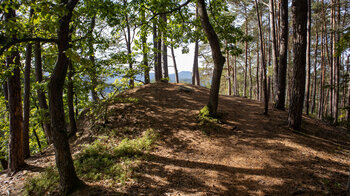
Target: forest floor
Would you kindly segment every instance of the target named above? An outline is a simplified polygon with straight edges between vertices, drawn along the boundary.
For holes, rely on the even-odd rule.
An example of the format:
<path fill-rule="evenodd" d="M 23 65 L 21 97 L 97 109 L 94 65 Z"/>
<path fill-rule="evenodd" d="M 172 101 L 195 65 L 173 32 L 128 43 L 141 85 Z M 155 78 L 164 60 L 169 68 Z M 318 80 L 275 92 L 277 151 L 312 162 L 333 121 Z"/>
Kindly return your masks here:
<path fill-rule="evenodd" d="M 222 120 L 212 124 L 200 124 L 197 117 L 200 109 L 207 103 L 209 92 L 206 88 L 183 84 L 156 83 L 143 86 L 125 92 L 117 97 L 134 98 L 139 101 L 132 103 L 116 102 L 108 106 L 109 114 L 107 128 L 123 135 L 125 131 L 137 135 L 151 128 L 159 134 L 158 139 L 154 147 L 133 170 L 131 178 L 123 185 L 109 185 L 102 182 L 86 182 L 91 188 L 84 194 L 97 195 L 251 195 L 345 195 L 346 186 L 350 164 L 350 133 L 344 129 L 329 126 L 320 121 L 304 116 L 301 132 L 293 132 L 288 128 L 287 112 L 271 109 L 268 116 L 263 116 L 263 103 L 245 98 L 230 96 L 220 96 L 218 111 L 222 113 Z M 43 170 L 47 165 L 54 165 L 54 157 L 53 152 L 50 148 L 42 155 L 36 155 L 26 161 L 29 167 L 10 178 L 5 173 L 0 173 L 0 194 L 7 195 L 9 190 L 13 195 L 20 194 L 26 177 L 31 176 Z M 80 129 L 82 136 L 72 144 L 72 152 L 75 153 L 81 150 L 77 144 L 93 142 L 95 136 L 85 115 L 79 122 Z"/>

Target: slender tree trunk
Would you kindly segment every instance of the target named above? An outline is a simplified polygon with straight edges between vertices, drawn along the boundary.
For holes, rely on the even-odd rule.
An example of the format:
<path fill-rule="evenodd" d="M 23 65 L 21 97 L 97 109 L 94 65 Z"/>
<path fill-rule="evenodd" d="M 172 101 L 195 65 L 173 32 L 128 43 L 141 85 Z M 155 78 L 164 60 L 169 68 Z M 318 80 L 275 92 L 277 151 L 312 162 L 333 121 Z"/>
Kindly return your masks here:
<path fill-rule="evenodd" d="M 163 44 L 163 78 L 169 78 L 168 69 L 168 61 L 167 46 L 166 44 L 167 40 L 167 36 L 165 31 L 163 34 L 163 40 L 162 38 Z M 166 14 L 161 14 L 161 17 L 163 22 L 165 26 L 164 30 L 165 29 L 167 28 L 167 18 Z"/>
<path fill-rule="evenodd" d="M 205 1 L 203 0 L 197 0 L 198 8 L 198 10 L 202 27 L 208 39 L 211 48 L 213 60 L 214 62 L 214 67 L 211 87 L 210 92 L 209 101 L 207 105 L 209 110 L 209 114 L 212 115 L 216 115 L 217 111 L 219 95 L 220 82 L 223 68 L 225 61 L 225 59 L 221 53 L 220 44 L 218 37 L 215 31 L 210 23 L 206 8 Z"/>
<path fill-rule="evenodd" d="M 250 49 L 249 52 L 249 98 L 252 99 L 253 87 L 252 75 L 252 71 L 251 66 L 252 68 L 251 63 L 251 58 Z"/>
<path fill-rule="evenodd" d="M 247 87 L 247 78 L 248 62 L 248 41 L 245 41 L 245 59 L 244 76 L 244 85 L 243 96 L 246 97 Z M 248 36 L 248 19 L 246 6 L 245 8 L 245 36 Z"/>
<path fill-rule="evenodd" d="M 310 90 L 311 72 L 311 0 L 306 0 L 308 1 L 307 18 L 307 39 L 306 58 L 306 69 L 307 67 L 306 76 L 306 87 L 305 98 L 305 111 L 306 115 L 309 115 L 309 105 L 310 99 L 309 101 L 310 94 Z"/>
<path fill-rule="evenodd" d="M 158 71 L 158 76 L 159 80 L 161 80 L 163 75 L 162 72 L 162 52 L 161 54 L 162 48 L 162 33 L 161 28 L 158 28 L 158 37 L 157 35 L 158 40 L 157 45 L 158 43 L 157 48 L 157 57 L 158 55 L 157 59 Z M 161 18 L 159 15 L 159 20 L 161 20 Z"/>
<path fill-rule="evenodd" d="M 91 62 L 91 70 L 89 70 L 89 73 L 92 85 L 91 88 L 92 101 L 96 103 L 98 100 L 98 96 L 96 90 L 97 84 L 96 67 L 95 58 L 95 54 L 93 45 L 94 41 L 93 37 L 93 33 L 95 26 L 96 17 L 95 14 L 92 18 L 90 28 L 91 34 L 90 32 L 89 41 L 89 50 L 90 56 L 89 54 L 89 59 Z"/>
<path fill-rule="evenodd" d="M 306 0 L 292 0 L 293 30 L 293 53 L 294 57 L 293 66 L 293 78 L 292 91 L 289 109 L 289 114 L 288 119 L 289 123 L 289 127 L 296 130 L 300 130 L 301 126 L 302 116 L 302 112 L 304 99 L 305 89 L 305 82 L 306 50 L 307 16 L 308 1 Z"/>
<path fill-rule="evenodd" d="M 141 20 L 142 24 L 141 31 L 142 49 L 143 60 L 144 78 L 145 84 L 149 84 L 150 82 L 150 68 L 148 62 L 148 55 L 147 36 L 147 25 L 145 13 L 145 6 L 144 1 L 142 1 L 141 10 Z"/>
<path fill-rule="evenodd" d="M 126 22 L 126 27 L 127 31 L 125 37 L 125 38 L 127 49 L 128 58 L 129 70 L 130 73 L 128 75 L 130 76 L 130 80 L 129 84 L 132 89 L 134 86 L 134 77 L 133 68 L 132 59 L 131 54 L 132 56 L 131 43 L 131 34 L 130 30 L 129 17 L 127 12 L 125 18 Z M 124 3 L 125 8 L 128 7 L 128 2 L 127 0 L 123 0 L 123 5 Z"/>
<path fill-rule="evenodd" d="M 288 4 L 288 0 L 281 0 L 280 3 L 280 8 L 281 6 L 280 13 L 281 18 L 280 25 L 281 28 L 280 33 L 280 45 L 279 56 L 278 77 L 276 94 L 275 103 L 275 108 L 282 110 L 286 109 L 285 108 L 285 104 L 286 84 L 287 60 L 289 58 L 287 57 L 288 53 Z"/>
<path fill-rule="evenodd" d="M 69 59 L 68 66 L 68 76 L 67 95 L 67 103 L 69 111 L 69 124 L 70 128 L 69 137 L 75 136 L 77 132 L 77 127 L 75 118 L 74 105 L 74 88 L 73 81 L 72 79 L 74 75 L 74 71 L 73 66 L 71 61 Z"/>
<path fill-rule="evenodd" d="M 198 62 L 199 48 L 199 42 L 197 39 L 195 42 L 194 59 L 192 75 L 192 84 L 195 85 L 200 85 L 199 74 Z"/>
<path fill-rule="evenodd" d="M 264 115 L 267 115 L 268 113 L 268 95 L 266 70 L 266 65 L 264 47 L 264 43 L 262 31 L 261 24 L 261 20 L 260 15 L 259 8 L 257 0 L 255 0 L 255 4 L 257 16 L 258 22 L 259 33 L 260 41 L 261 46 L 260 47 L 262 59 L 263 80 L 264 101 Z"/>
<path fill-rule="evenodd" d="M 200 40 L 196 39 L 195 43 L 194 58 L 192 74 L 192 85 L 198 85 L 198 86 L 200 85 L 199 70 L 198 60 L 199 54 L 199 41 Z M 198 7 L 196 7 L 196 18 L 200 17 L 198 15 Z M 197 30 L 197 28 L 194 29 Z"/>
<path fill-rule="evenodd" d="M 274 0 L 269 0 L 269 4 L 270 20 L 270 32 L 272 44 L 272 51 L 273 69 L 274 70 L 273 73 L 274 95 L 277 95 L 278 83 L 278 64 L 277 43 L 275 21 L 275 11 Z M 273 97 L 274 100 L 277 98 Z"/>
<path fill-rule="evenodd" d="M 9 123 L 10 133 L 9 144 L 8 153 L 9 151 L 8 160 L 8 168 L 10 173 L 14 173 L 18 171 L 21 166 L 25 165 L 24 159 L 23 144 L 23 122 L 22 103 L 21 92 L 20 69 L 20 57 L 19 52 L 15 50 L 11 52 L 10 56 L 6 58 L 8 68 L 12 67 L 12 74 L 8 78 L 8 83 L 7 81 L 8 89 L 8 95 L 9 117 Z M 9 7 L 8 12 L 5 12 L 5 22 L 8 22 L 10 20 L 15 20 L 16 15 L 15 10 Z"/>
<path fill-rule="evenodd" d="M 232 88 L 231 79 L 231 75 L 230 60 L 229 53 L 230 52 L 226 51 L 226 55 L 227 69 L 228 86 L 228 95 L 230 95 L 231 97 L 232 93 Z"/>
<path fill-rule="evenodd" d="M 316 100 L 317 84 L 317 64 L 318 48 L 318 30 L 316 30 L 316 41 L 315 46 L 314 63 L 314 76 L 313 81 L 314 79 L 313 84 L 314 84 L 313 91 L 312 103 L 311 112 L 313 114 L 315 110 L 316 102 L 315 104 Z"/>
<path fill-rule="evenodd" d="M 172 56 L 174 67 L 175 75 L 176 83 L 179 83 L 179 77 L 177 67 L 176 60 L 174 52 L 174 50 L 173 46 L 171 46 L 171 50 Z"/>
<path fill-rule="evenodd" d="M 30 157 L 29 138 L 29 126 L 30 106 L 30 76 L 31 66 L 32 48 L 32 44 L 28 43 L 26 47 L 26 53 L 24 77 L 24 88 L 23 109 L 23 148 L 24 158 L 28 158 Z"/>
<path fill-rule="evenodd" d="M 234 57 L 234 68 L 233 73 L 234 89 L 234 95 L 239 95 L 238 89 L 237 76 L 237 60 L 235 55 Z"/>
<path fill-rule="evenodd" d="M 334 72 L 333 70 L 334 76 L 333 75 L 334 81 L 333 100 L 333 119 L 334 119 L 333 123 L 336 125 L 338 122 L 338 116 L 339 96 L 339 85 L 340 79 L 339 80 L 340 73 L 339 75 L 340 65 L 340 60 L 339 56 L 335 56 L 337 51 L 336 44 L 339 40 L 339 34 L 338 27 L 340 23 L 340 5 L 339 0 L 333 0 L 334 17 L 333 18 L 333 66 Z M 338 11 L 338 15 L 336 9 L 336 7 Z"/>
<path fill-rule="evenodd" d="M 324 103 L 325 98 L 324 100 L 325 95 L 324 95 L 325 77 L 325 65 L 324 44 L 324 28 L 322 25 L 321 38 L 321 74 L 320 91 L 319 109 L 318 115 L 319 119 L 323 119 Z"/>
<path fill-rule="evenodd" d="M 256 88 L 257 92 L 256 95 L 257 93 L 256 98 L 257 100 L 261 101 L 260 96 L 260 92 L 259 77 L 260 64 L 259 60 L 260 58 L 259 51 L 259 47 L 257 43 L 257 55 L 256 55 L 257 57 L 256 62 L 257 60 L 256 75 Z"/>
<path fill-rule="evenodd" d="M 161 66 L 157 63 L 159 62 L 158 59 L 158 42 L 157 27 L 155 21 L 153 23 L 153 47 L 154 59 L 154 63 L 155 79 L 157 81 L 158 81 L 162 78 L 159 78 L 159 66 Z"/>
<path fill-rule="evenodd" d="M 51 144 L 52 142 L 51 129 L 50 124 L 48 107 L 44 90 L 42 88 L 38 88 L 37 91 L 38 100 L 40 108 L 44 111 L 42 116 L 43 120 L 43 127 L 47 140 L 48 144 Z M 41 49 L 40 42 L 36 42 L 34 46 L 35 64 L 35 70 L 36 80 L 39 84 L 43 82 L 42 64 L 41 53 Z"/>
<path fill-rule="evenodd" d="M 72 13 L 74 8 L 78 2 L 78 0 L 74 0 L 70 1 L 62 1 L 61 4 L 67 10 L 64 15 L 60 17 L 57 34 L 58 36 L 58 57 L 53 72 L 52 72 L 49 84 L 49 97 L 51 124 L 51 130 L 55 152 L 56 166 L 57 166 L 60 178 L 60 185 L 63 195 L 67 195 L 80 187 L 83 183 L 77 176 L 74 167 L 67 135 L 65 120 L 65 116 L 63 104 L 63 88 L 69 62 L 69 60 L 65 53 L 69 48 L 70 35 L 69 37 L 70 28 L 69 28 L 72 16 Z"/>

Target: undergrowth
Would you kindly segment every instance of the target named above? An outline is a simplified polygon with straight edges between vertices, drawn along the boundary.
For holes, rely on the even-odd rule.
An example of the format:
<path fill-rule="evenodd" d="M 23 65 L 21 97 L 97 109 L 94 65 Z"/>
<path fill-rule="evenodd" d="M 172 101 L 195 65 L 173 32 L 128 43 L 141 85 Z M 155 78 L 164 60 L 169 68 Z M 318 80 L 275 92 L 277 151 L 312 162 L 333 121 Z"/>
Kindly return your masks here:
<path fill-rule="evenodd" d="M 210 107 L 206 106 L 201 109 L 197 118 L 200 126 L 203 133 L 208 136 L 214 131 L 218 131 L 220 127 L 217 125 L 220 121 L 221 116 L 214 116 L 210 115 L 209 108 Z"/>
<path fill-rule="evenodd" d="M 108 137 L 101 137 L 85 147 L 85 149 L 76 155 L 75 158 L 74 163 L 76 171 L 79 177 L 86 181 L 103 180 L 110 180 L 114 183 L 119 183 L 123 184 L 130 179 L 133 172 L 133 168 L 137 165 L 141 157 L 146 151 L 150 150 L 156 139 L 158 134 L 152 129 L 150 129 L 145 132 L 144 136 L 134 139 L 124 139 L 116 146 L 111 145 L 114 142 L 109 142 Z M 59 186 L 59 179 L 57 169 L 50 167 L 38 176 L 28 179 L 25 184 L 24 195 L 46 195 L 50 192 L 57 191 Z"/>
<path fill-rule="evenodd" d="M 50 193 L 54 192 L 54 191 L 58 190 L 59 186 L 59 178 L 57 169 L 53 167 L 48 167 L 44 172 L 37 176 L 27 179 L 27 180 L 24 186 L 24 195 L 36 196 L 47 195 L 51 195 Z"/>
<path fill-rule="evenodd" d="M 138 157 L 146 151 L 151 149 L 151 146 L 154 142 L 156 138 L 155 132 L 151 129 L 146 131 L 145 135 L 139 138 L 131 140 L 126 138 L 121 141 L 118 145 L 114 147 L 110 145 L 102 139 L 101 140 L 97 140 L 92 144 L 87 146 L 85 150 L 78 154 L 74 162 L 78 175 L 82 177 L 86 180 L 94 180 L 109 179 L 114 181 L 118 183 L 124 183 L 130 178 L 133 171 L 133 167 L 136 163 Z"/>

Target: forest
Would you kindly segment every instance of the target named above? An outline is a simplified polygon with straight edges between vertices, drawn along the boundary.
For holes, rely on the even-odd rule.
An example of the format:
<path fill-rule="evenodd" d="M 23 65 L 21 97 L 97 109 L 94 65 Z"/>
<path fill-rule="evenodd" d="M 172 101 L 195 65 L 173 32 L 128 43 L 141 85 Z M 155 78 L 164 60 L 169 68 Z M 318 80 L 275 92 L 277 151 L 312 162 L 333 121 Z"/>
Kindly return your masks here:
<path fill-rule="evenodd" d="M 241 195 L 350 195 L 350 19 L 349 14 L 350 2 L 346 0 L 125 0 L 118 1 L 112 0 L 0 0 L 0 163 L 0 195 Z M 184 70 L 191 70 L 191 77 L 185 77 Z"/>

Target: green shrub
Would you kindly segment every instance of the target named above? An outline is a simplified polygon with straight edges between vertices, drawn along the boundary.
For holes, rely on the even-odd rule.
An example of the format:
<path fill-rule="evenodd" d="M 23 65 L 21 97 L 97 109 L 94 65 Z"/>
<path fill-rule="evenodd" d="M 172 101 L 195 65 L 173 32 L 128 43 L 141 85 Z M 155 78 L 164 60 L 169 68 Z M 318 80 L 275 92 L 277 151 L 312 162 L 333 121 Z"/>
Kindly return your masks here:
<path fill-rule="evenodd" d="M 52 167 L 48 167 L 44 172 L 39 175 L 38 176 L 27 179 L 27 180 L 24 187 L 24 195 L 37 196 L 41 195 L 45 195 L 51 192 L 58 190 L 59 186 L 59 177 L 58 173 L 56 169 Z"/>
<path fill-rule="evenodd" d="M 150 130 L 147 130 L 144 136 L 140 138 L 131 140 L 127 138 L 123 139 L 120 144 L 116 147 L 114 149 L 114 155 L 118 157 L 133 157 L 139 155 L 140 155 L 146 150 L 150 150 L 151 146 L 154 142 L 157 136 L 153 130 L 149 129 Z"/>
<path fill-rule="evenodd" d="M 135 160 L 130 158 L 136 158 L 137 156 L 142 154 L 145 150 L 149 150 L 156 139 L 156 135 L 152 129 L 146 131 L 145 135 L 142 137 L 134 140 L 126 139 L 122 140 L 117 147 L 113 148 L 105 141 L 97 140 L 92 144 L 86 147 L 86 149 L 79 153 L 76 157 L 74 162 L 77 172 L 79 176 L 86 180 L 95 180 L 110 179 L 120 183 L 124 183 L 131 176 L 132 170 Z"/>

